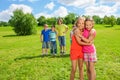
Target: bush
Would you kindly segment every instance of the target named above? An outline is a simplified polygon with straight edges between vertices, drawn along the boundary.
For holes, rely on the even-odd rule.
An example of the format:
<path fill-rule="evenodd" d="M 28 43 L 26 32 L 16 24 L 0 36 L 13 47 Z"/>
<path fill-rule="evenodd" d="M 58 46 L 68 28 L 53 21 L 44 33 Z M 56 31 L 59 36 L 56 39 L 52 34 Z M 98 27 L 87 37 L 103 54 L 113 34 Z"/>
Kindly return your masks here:
<path fill-rule="evenodd" d="M 18 9 L 14 11 L 13 14 L 14 14 L 9 21 L 14 28 L 13 30 L 14 30 L 17 35 L 29 35 L 37 33 L 36 32 L 36 27 L 37 23 L 36 20 L 33 15 L 28 13 L 26 14 L 24 14 L 22 10 L 18 10 Z"/>

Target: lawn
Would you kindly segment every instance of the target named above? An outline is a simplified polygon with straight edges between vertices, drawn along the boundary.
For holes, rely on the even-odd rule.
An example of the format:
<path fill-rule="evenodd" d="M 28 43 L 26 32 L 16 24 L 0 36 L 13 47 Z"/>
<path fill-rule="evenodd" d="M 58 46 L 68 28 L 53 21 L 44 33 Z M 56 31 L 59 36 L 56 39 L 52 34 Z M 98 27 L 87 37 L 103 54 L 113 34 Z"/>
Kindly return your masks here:
<path fill-rule="evenodd" d="M 69 80 L 71 67 L 71 63 L 69 58 L 70 42 L 69 36 L 70 30 L 68 32 L 66 36 L 67 49 L 67 53 L 64 57 L 60 57 L 59 54 L 55 57 L 48 56 L 44 57 L 41 56 L 41 45 L 39 37 L 40 31 L 43 28 L 37 27 L 37 33 L 36 35 L 26 36 L 16 36 L 12 29 L 12 27 L 0 27 L 0 80 Z M 95 45 L 97 49 L 97 54 L 98 60 L 96 64 L 96 66 L 97 80 L 120 80 L 120 26 L 116 25 L 113 27 L 106 27 L 103 25 L 95 25 L 95 29 L 97 30 L 97 36 L 95 40 Z M 79 78 L 78 70 L 77 69 L 75 80 L 78 80 Z M 85 67 L 84 69 L 84 76 L 85 80 L 87 80 L 86 71 Z M 59 51 L 59 46 L 58 48 L 58 53 Z"/>

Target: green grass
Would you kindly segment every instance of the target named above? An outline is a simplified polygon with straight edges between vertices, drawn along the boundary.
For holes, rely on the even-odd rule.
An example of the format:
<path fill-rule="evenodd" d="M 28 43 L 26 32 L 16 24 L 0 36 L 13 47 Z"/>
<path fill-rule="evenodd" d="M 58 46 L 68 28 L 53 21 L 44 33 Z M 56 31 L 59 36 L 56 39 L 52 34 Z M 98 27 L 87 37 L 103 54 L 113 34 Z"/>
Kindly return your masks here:
<path fill-rule="evenodd" d="M 66 35 L 67 39 L 67 55 L 64 57 L 60 57 L 58 52 L 58 54 L 57 57 L 53 57 L 49 56 L 43 57 L 40 56 L 41 52 L 41 45 L 39 37 L 40 31 L 43 28 L 37 28 L 37 30 L 38 30 L 36 35 L 26 36 L 16 36 L 12 29 L 12 27 L 0 27 L 0 80 L 69 80 L 70 73 L 71 67 L 71 63 L 69 57 L 70 43 L 69 34 L 70 30 Z M 95 25 L 95 29 L 97 30 L 97 36 L 95 40 L 95 45 L 97 49 L 97 52 L 98 60 L 96 64 L 96 66 L 97 80 L 120 80 L 120 36 L 119 38 L 120 32 L 120 26 L 116 25 L 113 27 L 107 28 L 109 27 L 104 27 L 104 25 Z M 78 71 L 77 69 L 75 80 L 78 80 L 79 76 Z M 87 80 L 86 72 L 86 68 L 84 71 L 85 72 L 84 74 L 85 80 Z"/>

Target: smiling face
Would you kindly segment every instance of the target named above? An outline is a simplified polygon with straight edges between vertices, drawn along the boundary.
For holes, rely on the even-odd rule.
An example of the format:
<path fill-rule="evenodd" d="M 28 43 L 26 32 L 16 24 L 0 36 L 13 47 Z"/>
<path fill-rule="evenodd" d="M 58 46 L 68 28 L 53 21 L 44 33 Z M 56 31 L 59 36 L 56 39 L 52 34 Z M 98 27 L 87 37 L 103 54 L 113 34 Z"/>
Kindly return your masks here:
<path fill-rule="evenodd" d="M 85 24 L 85 26 L 87 30 L 91 30 L 93 27 L 93 22 L 91 21 L 86 21 Z"/>
<path fill-rule="evenodd" d="M 79 18 L 76 24 L 79 29 L 83 29 L 84 27 L 84 20 L 80 19 Z"/>

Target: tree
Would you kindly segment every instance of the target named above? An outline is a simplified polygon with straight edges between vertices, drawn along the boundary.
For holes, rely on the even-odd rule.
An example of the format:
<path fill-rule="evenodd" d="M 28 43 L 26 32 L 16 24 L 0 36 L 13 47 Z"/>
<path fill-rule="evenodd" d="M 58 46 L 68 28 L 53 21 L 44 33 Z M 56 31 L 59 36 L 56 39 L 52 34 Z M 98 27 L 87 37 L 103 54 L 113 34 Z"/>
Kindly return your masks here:
<path fill-rule="evenodd" d="M 47 21 L 47 24 L 51 25 L 55 25 L 57 20 L 55 17 L 50 17 L 52 18 L 47 18 L 46 23 Z"/>
<path fill-rule="evenodd" d="M 47 23 L 46 18 L 44 16 L 40 16 L 37 20 L 38 21 L 38 25 L 41 26 L 42 26 Z"/>
<path fill-rule="evenodd" d="M 120 26 L 120 17 L 118 17 L 116 22 L 118 26 L 119 24 Z"/>
<path fill-rule="evenodd" d="M 13 16 L 11 16 L 11 19 L 9 21 L 14 28 L 15 33 L 18 35 L 29 35 L 37 33 L 36 32 L 36 23 L 37 25 L 36 20 L 33 15 L 28 13 L 26 14 L 24 14 L 22 10 L 18 9 L 17 9 L 13 12 Z"/>
<path fill-rule="evenodd" d="M 105 16 L 104 15 L 103 22 L 105 24 L 110 24 L 110 20 L 109 17 Z"/>
<path fill-rule="evenodd" d="M 112 14 L 110 17 L 110 23 L 112 27 L 116 24 L 116 19 Z"/>
<path fill-rule="evenodd" d="M 69 13 L 64 19 L 65 19 L 65 24 L 71 24 L 75 21 L 76 17 L 77 16 L 73 13 Z"/>
<path fill-rule="evenodd" d="M 95 15 L 94 14 L 93 18 L 96 24 L 102 24 L 102 20 L 99 16 Z"/>
<path fill-rule="evenodd" d="M 5 27 L 10 25 L 9 24 L 8 22 L 0 21 L 0 27 L 3 26 Z"/>

